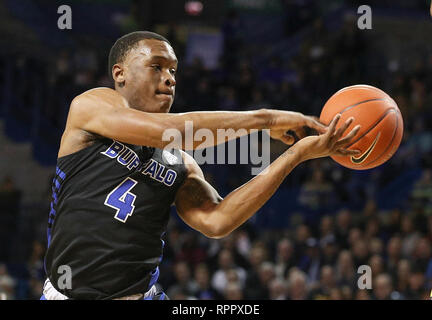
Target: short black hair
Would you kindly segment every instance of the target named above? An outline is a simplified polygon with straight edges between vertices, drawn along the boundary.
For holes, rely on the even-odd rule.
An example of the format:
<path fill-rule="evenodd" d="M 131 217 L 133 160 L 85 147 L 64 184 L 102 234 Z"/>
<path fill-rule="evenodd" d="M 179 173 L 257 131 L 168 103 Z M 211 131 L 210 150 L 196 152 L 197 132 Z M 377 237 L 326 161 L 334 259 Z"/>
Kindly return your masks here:
<path fill-rule="evenodd" d="M 169 41 L 164 37 L 156 33 L 148 31 L 136 31 L 125 35 L 119 38 L 110 49 L 108 65 L 108 73 L 111 78 L 112 76 L 112 70 L 113 66 L 117 63 L 121 63 L 124 59 L 129 51 L 135 47 L 141 40 L 150 39 L 154 39 L 166 42 L 171 45 Z"/>

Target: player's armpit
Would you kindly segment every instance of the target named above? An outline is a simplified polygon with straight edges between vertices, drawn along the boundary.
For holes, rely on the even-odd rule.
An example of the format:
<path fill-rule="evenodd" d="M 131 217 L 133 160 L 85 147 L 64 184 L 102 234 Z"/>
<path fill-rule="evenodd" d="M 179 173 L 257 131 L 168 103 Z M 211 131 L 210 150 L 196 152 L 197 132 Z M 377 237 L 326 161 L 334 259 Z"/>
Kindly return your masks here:
<path fill-rule="evenodd" d="M 183 203 L 181 201 L 176 203 L 181 205 L 183 209 L 191 209 L 198 208 L 203 211 L 209 211 L 213 209 L 222 199 L 214 188 L 206 181 L 201 177 L 195 174 L 188 177 L 179 192 L 181 200 L 186 199 L 188 200 Z"/>

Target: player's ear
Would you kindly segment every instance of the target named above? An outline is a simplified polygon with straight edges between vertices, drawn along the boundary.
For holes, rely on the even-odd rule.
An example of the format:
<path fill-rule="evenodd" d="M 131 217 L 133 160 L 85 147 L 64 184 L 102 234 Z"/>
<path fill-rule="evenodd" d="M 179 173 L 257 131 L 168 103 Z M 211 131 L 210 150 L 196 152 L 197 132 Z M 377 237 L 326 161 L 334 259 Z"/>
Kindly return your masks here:
<path fill-rule="evenodd" d="M 125 82 L 124 71 L 123 67 L 119 64 L 114 64 L 112 68 L 112 76 L 114 80 L 119 86 L 123 86 Z"/>

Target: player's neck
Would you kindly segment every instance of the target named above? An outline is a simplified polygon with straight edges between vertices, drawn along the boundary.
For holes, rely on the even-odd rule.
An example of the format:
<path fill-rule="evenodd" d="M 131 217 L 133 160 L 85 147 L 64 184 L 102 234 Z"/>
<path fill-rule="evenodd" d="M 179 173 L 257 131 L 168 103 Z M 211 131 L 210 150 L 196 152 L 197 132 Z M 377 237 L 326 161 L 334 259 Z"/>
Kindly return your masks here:
<path fill-rule="evenodd" d="M 139 111 L 143 111 L 147 112 L 148 111 L 144 110 L 145 108 L 140 107 L 134 100 L 133 96 L 132 96 L 125 90 L 120 86 L 116 84 L 114 89 L 123 97 L 125 98 L 128 107 Z"/>

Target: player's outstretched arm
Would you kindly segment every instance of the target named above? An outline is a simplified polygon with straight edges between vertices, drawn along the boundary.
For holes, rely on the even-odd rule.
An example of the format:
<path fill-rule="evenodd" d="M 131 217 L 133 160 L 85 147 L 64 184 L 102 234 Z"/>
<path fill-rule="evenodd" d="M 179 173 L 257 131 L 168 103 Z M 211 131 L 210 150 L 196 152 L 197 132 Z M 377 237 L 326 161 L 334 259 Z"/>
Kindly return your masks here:
<path fill-rule="evenodd" d="M 180 217 L 191 227 L 211 238 L 220 238 L 226 236 L 241 225 L 257 212 L 270 198 L 275 192 L 287 175 L 300 163 L 307 160 L 336 154 L 355 155 L 360 152 L 345 149 L 359 130 L 359 125 L 349 132 L 345 137 L 341 138 L 353 119 L 348 120 L 336 131 L 336 125 L 341 115 L 334 118 L 325 134 L 307 137 L 301 140 L 289 149 L 277 159 L 263 172 L 229 194 L 223 200 L 218 194 L 214 188 L 206 181 L 198 165 L 187 155 L 189 162 L 188 166 L 189 174 L 184 183 L 178 191 L 175 204 Z"/>
<path fill-rule="evenodd" d="M 234 112 L 223 111 L 209 112 L 194 112 L 173 114 L 167 113 L 150 113 L 139 111 L 129 107 L 127 102 L 117 91 L 107 88 L 97 88 L 88 91 L 76 97 L 71 103 L 66 130 L 80 130 L 131 144 L 163 148 L 171 142 L 162 140 L 163 134 L 167 129 L 174 129 L 181 133 L 183 145 L 175 146 L 185 150 L 188 146 L 184 145 L 185 139 L 185 121 L 191 121 L 195 130 L 203 128 L 211 131 L 217 138 L 217 129 L 234 129 L 234 132 L 223 141 L 208 141 L 204 144 L 200 141 L 194 141 L 192 148 L 201 147 L 207 147 L 239 137 L 238 129 L 246 129 L 246 135 L 250 129 L 271 129 L 271 136 L 288 144 L 294 143 L 294 138 L 285 134 L 289 130 L 295 131 L 303 126 L 308 126 L 320 132 L 325 132 L 326 127 L 315 119 L 296 112 L 263 109 L 254 111 Z"/>

